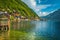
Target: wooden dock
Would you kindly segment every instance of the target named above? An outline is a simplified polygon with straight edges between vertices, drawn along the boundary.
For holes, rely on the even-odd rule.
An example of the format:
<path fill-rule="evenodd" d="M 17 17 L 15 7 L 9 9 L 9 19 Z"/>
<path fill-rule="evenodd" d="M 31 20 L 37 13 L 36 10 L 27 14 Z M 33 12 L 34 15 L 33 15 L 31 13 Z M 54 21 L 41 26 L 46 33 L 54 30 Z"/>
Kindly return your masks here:
<path fill-rule="evenodd" d="M 10 19 L 5 18 L 2 18 L 1 22 L 0 20 L 0 30 L 2 31 L 6 31 L 10 29 Z M 7 21 L 2 21 L 2 20 L 6 20 Z M 1 19 L 1 18 L 0 17 L 0 19 Z"/>

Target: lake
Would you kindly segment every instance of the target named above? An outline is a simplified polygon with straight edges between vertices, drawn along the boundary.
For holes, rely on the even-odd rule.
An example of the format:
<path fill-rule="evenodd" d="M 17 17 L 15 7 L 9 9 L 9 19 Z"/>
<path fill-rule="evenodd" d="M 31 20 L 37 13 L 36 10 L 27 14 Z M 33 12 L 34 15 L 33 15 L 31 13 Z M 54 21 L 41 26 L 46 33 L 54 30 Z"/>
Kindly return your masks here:
<path fill-rule="evenodd" d="M 0 32 L 0 40 L 60 40 L 60 21 L 23 21 L 19 22 L 11 22 L 11 25 L 10 30 L 9 30 L 5 32 L 3 31 L 4 32 Z"/>

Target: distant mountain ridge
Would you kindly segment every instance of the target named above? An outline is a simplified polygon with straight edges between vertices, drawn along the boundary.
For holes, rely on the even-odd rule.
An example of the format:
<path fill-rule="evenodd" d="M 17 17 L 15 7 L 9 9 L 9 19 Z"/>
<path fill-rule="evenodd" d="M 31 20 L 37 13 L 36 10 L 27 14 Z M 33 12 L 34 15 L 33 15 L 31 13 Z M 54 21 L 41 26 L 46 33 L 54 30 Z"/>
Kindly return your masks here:
<path fill-rule="evenodd" d="M 60 9 L 59 9 L 54 12 L 42 18 L 46 18 L 52 20 L 60 20 Z"/>

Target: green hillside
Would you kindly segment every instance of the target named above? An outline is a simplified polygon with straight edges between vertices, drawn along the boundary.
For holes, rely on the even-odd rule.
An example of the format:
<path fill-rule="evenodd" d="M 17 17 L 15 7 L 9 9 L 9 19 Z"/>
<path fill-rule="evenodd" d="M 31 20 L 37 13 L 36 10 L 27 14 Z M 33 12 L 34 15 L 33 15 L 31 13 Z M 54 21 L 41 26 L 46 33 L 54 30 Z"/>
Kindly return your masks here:
<path fill-rule="evenodd" d="M 20 0 L 0 0 L 0 11 L 6 11 L 11 14 L 12 14 L 14 10 L 20 13 L 20 15 L 30 18 L 34 18 L 39 16 L 31 9 L 23 2 Z"/>

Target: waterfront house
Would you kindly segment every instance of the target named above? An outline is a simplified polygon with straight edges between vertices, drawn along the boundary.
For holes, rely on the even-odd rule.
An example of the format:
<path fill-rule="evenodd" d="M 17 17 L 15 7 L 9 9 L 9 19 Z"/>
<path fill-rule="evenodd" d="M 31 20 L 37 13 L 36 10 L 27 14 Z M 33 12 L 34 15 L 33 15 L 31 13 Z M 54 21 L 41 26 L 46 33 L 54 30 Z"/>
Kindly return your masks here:
<path fill-rule="evenodd" d="M 8 13 L 6 12 L 0 12 L 0 30 L 8 30 L 10 27 L 10 17 Z"/>

